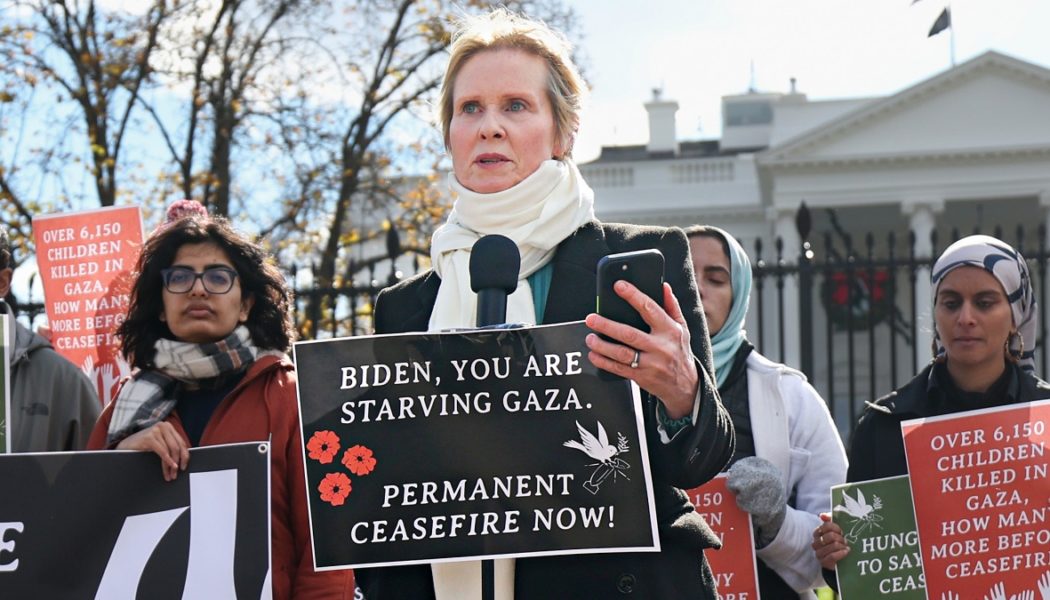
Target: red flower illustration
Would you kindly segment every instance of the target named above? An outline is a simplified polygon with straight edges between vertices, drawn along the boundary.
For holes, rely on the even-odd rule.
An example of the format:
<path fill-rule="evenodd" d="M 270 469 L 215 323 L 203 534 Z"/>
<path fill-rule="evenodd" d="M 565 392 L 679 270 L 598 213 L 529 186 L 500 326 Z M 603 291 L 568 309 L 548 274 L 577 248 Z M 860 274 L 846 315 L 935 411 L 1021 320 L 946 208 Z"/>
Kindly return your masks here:
<path fill-rule="evenodd" d="M 317 460 L 322 464 L 327 464 L 331 463 L 338 452 L 340 445 L 338 436 L 332 431 L 325 430 L 316 432 L 306 445 L 309 452 L 309 458 Z"/>
<path fill-rule="evenodd" d="M 352 473 L 361 476 L 367 475 L 373 471 L 378 461 L 374 458 L 372 450 L 364 446 L 356 445 L 346 450 L 341 461 Z"/>
<path fill-rule="evenodd" d="M 333 506 L 339 506 L 343 505 L 346 498 L 352 490 L 350 479 L 345 474 L 339 473 L 331 473 L 326 475 L 319 485 L 318 490 L 323 501 L 328 502 Z"/>

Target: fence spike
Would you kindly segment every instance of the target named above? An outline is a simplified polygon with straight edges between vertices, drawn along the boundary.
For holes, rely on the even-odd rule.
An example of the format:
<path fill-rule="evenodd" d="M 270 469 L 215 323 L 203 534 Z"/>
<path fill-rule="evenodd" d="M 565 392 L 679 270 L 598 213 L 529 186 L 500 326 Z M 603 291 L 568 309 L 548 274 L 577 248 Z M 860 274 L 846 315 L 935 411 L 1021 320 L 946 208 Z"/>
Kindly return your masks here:
<path fill-rule="evenodd" d="M 796 228 L 802 241 L 804 242 L 808 240 L 812 228 L 811 215 L 805 201 L 802 201 L 796 215 Z"/>

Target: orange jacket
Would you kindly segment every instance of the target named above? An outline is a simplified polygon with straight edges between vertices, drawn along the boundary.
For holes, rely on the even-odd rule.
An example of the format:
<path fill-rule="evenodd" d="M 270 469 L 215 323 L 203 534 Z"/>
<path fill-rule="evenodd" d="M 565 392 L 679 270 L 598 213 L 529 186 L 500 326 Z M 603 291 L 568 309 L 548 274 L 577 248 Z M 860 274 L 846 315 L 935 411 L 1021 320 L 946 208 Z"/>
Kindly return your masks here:
<path fill-rule="evenodd" d="M 274 600 L 354 599 L 354 578 L 351 570 L 314 572 L 305 487 L 305 477 L 297 405 L 295 366 L 286 358 L 265 355 L 255 362 L 238 385 L 215 409 L 201 437 L 200 446 L 271 440 L 272 587 Z M 104 409 L 89 438 L 88 449 L 106 449 L 106 433 L 114 410 L 112 403 Z M 190 443 L 178 415 L 173 411 L 166 420 Z"/>

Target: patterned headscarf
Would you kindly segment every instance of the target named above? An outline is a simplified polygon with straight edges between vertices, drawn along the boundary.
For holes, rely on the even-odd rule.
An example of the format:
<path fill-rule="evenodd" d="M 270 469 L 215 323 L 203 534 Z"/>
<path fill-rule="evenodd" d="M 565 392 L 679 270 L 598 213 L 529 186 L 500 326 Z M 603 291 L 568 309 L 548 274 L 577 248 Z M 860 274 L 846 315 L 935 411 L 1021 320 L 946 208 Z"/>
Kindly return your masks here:
<path fill-rule="evenodd" d="M 1011 307 L 1013 323 L 1022 338 L 1012 336 L 1009 340 L 1009 351 L 1016 356 L 1020 352 L 1020 368 L 1029 371 L 1034 370 L 1034 352 L 1037 328 L 1037 304 L 1034 296 L 1029 269 L 1023 256 L 1008 244 L 994 237 L 983 235 L 973 235 L 961 239 L 948 247 L 937 260 L 930 275 L 935 297 L 940 284 L 948 273 L 961 266 L 972 266 L 982 268 L 992 274 L 1001 284 Z M 940 334 L 934 326 L 936 354 L 938 358 L 946 353 L 940 339 Z"/>
<path fill-rule="evenodd" d="M 711 339 L 717 386 L 723 385 L 732 369 L 733 360 L 737 351 L 746 339 L 745 321 L 748 310 L 752 283 L 752 270 L 750 261 L 746 253 L 737 240 L 727 232 L 714 226 L 707 226 L 705 230 L 716 234 L 723 239 L 729 251 L 730 270 L 733 299 L 727 318 L 719 331 Z"/>

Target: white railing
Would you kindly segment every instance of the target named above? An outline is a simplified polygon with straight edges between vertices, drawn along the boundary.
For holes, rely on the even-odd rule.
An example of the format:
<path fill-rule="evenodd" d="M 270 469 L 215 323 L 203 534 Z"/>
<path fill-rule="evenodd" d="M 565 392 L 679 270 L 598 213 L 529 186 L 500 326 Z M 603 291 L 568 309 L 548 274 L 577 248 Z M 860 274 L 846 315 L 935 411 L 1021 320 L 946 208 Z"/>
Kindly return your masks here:
<path fill-rule="evenodd" d="M 634 180 L 634 168 L 629 166 L 586 166 L 581 169 L 585 178 L 592 187 L 610 188 L 613 187 L 633 187 L 635 183 Z"/>
<path fill-rule="evenodd" d="M 719 157 L 702 159 L 646 162 L 635 165 L 583 165 L 581 170 L 585 178 L 593 188 L 626 188 L 657 183 L 676 185 L 688 185 L 736 182 L 738 174 L 736 167 L 737 157 Z"/>
<path fill-rule="evenodd" d="M 733 181 L 735 174 L 734 165 L 735 159 L 706 159 L 692 162 L 681 162 L 670 165 L 671 176 L 670 181 L 675 184 L 686 184 L 720 182 L 726 182 Z"/>

